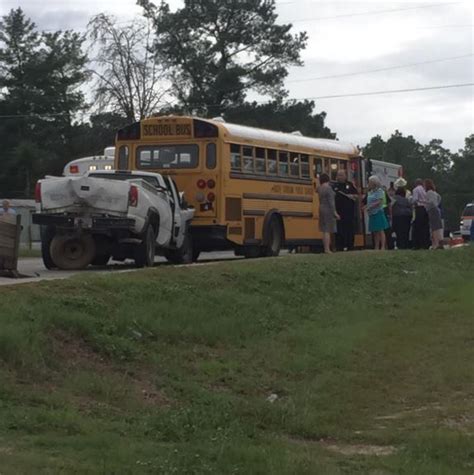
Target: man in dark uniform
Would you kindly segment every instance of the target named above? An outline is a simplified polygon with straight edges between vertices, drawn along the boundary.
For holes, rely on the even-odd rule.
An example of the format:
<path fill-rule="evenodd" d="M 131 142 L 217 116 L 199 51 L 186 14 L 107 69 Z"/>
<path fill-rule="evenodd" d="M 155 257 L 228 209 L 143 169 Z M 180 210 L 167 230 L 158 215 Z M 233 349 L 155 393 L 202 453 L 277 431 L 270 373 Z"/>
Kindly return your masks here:
<path fill-rule="evenodd" d="M 356 202 L 358 195 L 357 190 L 351 182 L 347 181 L 346 171 L 340 169 L 337 174 L 336 181 L 332 185 L 336 195 L 335 200 L 336 210 L 340 217 L 337 223 L 336 245 L 337 251 L 352 250 L 354 245 L 355 211 Z"/>

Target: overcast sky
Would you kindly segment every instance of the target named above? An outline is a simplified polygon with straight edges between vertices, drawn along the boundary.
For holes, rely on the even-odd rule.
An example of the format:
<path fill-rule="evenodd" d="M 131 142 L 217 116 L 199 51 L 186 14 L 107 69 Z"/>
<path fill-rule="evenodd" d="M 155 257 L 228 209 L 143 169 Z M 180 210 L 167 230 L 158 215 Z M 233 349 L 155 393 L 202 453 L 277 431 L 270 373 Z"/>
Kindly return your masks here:
<path fill-rule="evenodd" d="M 292 22 L 296 31 L 303 30 L 308 32 L 310 42 L 303 53 L 304 67 L 291 69 L 287 84 L 291 98 L 308 98 L 356 93 L 430 87 L 474 82 L 474 27 L 473 2 L 444 2 L 440 0 L 431 2 L 335 1 L 295 0 L 277 0 L 281 22 Z M 386 140 L 395 129 L 426 143 L 432 138 L 441 138 L 446 146 L 454 151 L 463 146 L 465 136 L 474 133 L 474 86 L 367 96 L 316 99 L 316 109 L 327 111 L 327 124 L 341 138 L 363 146 L 374 135 L 381 134 Z M 103 11 L 113 14 L 123 22 L 142 12 L 133 0 L 21 0 L 1 0 L 0 7 L 1 16 L 20 5 L 41 29 L 84 29 L 91 16 Z M 170 0 L 173 7 L 183 4 L 178 0 Z M 394 68 L 387 71 L 367 72 L 384 68 Z M 411 65 L 422 61 L 430 64 Z"/>

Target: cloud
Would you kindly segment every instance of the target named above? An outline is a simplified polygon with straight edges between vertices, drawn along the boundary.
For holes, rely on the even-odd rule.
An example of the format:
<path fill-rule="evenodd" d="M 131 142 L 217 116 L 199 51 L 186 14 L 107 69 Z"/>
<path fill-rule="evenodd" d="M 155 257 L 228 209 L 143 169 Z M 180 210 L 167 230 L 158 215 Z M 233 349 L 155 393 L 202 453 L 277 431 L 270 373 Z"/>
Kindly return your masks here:
<path fill-rule="evenodd" d="M 357 92 L 412 88 L 469 82 L 474 82 L 473 57 L 345 77 L 298 82 L 298 79 L 365 71 L 473 53 L 473 28 L 464 27 L 473 23 L 473 6 L 468 2 L 455 2 L 434 7 L 426 2 L 345 1 L 277 0 L 280 22 L 293 22 L 295 31 L 308 31 L 309 43 L 303 54 L 304 68 L 291 68 L 287 84 L 291 97 L 300 98 Z M 466 136 L 474 131 L 473 87 L 387 95 L 320 100 L 316 101 L 316 109 L 328 112 L 327 123 L 341 138 L 363 145 L 374 135 L 379 133 L 386 137 L 398 129 L 425 142 L 434 137 L 443 139 L 452 150 L 462 147 Z M 103 11 L 114 14 L 122 22 L 142 13 L 135 0 L 83 0 L 79 3 L 75 0 L 2 0 L 0 7 L 1 16 L 20 5 L 41 29 L 75 29 L 84 30 L 90 17 Z M 170 4 L 173 9 L 183 4 L 182 0 L 172 0 Z M 367 14 L 379 10 L 400 10 L 391 12 Z"/>

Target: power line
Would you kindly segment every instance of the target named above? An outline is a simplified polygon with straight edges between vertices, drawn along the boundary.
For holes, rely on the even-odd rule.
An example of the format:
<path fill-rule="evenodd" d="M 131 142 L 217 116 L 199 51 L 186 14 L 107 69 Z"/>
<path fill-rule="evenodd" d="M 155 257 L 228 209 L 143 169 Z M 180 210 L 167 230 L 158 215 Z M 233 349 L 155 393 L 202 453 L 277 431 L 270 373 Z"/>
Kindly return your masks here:
<path fill-rule="evenodd" d="M 420 91 L 435 90 L 441 89 L 456 88 L 463 87 L 474 86 L 474 82 L 471 83 L 466 83 L 445 85 L 426 87 L 414 88 L 400 89 L 396 90 L 374 91 L 362 92 L 358 93 L 354 93 L 335 95 L 319 96 L 304 98 L 297 98 L 293 100 L 314 100 L 349 97 L 367 96 L 387 94 L 400 93 Z"/>
<path fill-rule="evenodd" d="M 37 114 L 33 113 L 27 114 L 16 114 L 4 115 L 0 115 L 0 118 L 33 118 L 52 117 L 56 117 L 60 116 L 71 115 L 72 114 L 68 112 L 65 112 L 61 113 L 45 113 Z"/>
<path fill-rule="evenodd" d="M 474 56 L 472 53 L 463 55 L 444 58 L 413 63 L 409 63 L 402 65 L 388 67 L 362 71 L 356 72 L 343 73 L 334 75 L 312 77 L 306 78 L 294 79 L 286 81 L 288 83 L 300 82 L 313 81 L 325 79 L 329 79 L 352 76 L 365 74 L 385 71 L 399 69 L 407 67 L 412 67 L 420 65 L 430 64 L 469 57 Z"/>
<path fill-rule="evenodd" d="M 458 1 L 454 2 L 450 2 L 434 4 L 414 6 L 394 9 L 378 10 L 369 11 L 361 12 L 348 13 L 337 15 L 324 17 L 320 17 L 301 19 L 288 20 L 289 23 L 301 22 L 316 21 L 330 20 L 334 19 L 370 15 L 376 15 L 386 13 L 393 13 L 401 11 L 439 7 L 458 4 L 464 2 Z M 296 2 L 285 2 L 287 4 L 298 3 Z"/>
<path fill-rule="evenodd" d="M 365 92 L 344 94 L 320 96 L 297 98 L 291 99 L 291 101 L 316 100 L 324 99 L 341 98 L 349 97 L 368 96 L 381 95 L 386 94 L 401 93 L 421 91 L 445 89 L 474 86 L 474 82 L 470 83 L 465 83 L 434 86 L 393 90 L 377 91 L 369 91 Z M 52 116 L 63 115 L 65 114 L 51 114 L 23 115 L 19 114 L 17 115 L 0 115 L 0 118 L 10 118 L 33 117 L 38 118 Z M 207 107 L 218 106 L 222 104 L 205 104 Z M 253 101 L 258 104 L 266 104 L 262 101 Z M 177 105 L 177 103 L 170 103 L 170 105 Z"/>

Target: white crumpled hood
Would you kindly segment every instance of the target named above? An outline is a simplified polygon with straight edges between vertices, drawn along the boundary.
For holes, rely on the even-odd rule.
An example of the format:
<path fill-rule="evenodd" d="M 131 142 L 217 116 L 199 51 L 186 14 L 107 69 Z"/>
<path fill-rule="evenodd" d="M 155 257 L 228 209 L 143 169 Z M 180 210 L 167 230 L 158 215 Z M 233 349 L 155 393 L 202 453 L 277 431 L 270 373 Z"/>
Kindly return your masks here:
<path fill-rule="evenodd" d="M 125 181 L 118 181 L 83 176 L 79 177 L 69 177 L 48 179 L 41 182 L 41 199 L 43 211 L 63 210 L 70 207 L 77 209 L 77 207 L 91 208 L 90 211 L 127 212 L 128 208 L 128 201 L 129 183 Z"/>

